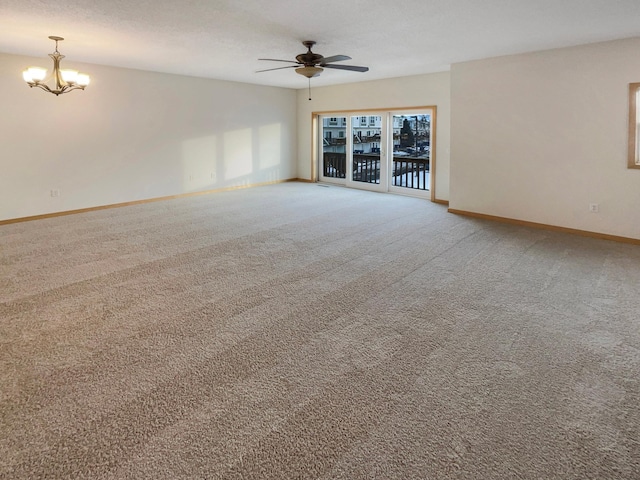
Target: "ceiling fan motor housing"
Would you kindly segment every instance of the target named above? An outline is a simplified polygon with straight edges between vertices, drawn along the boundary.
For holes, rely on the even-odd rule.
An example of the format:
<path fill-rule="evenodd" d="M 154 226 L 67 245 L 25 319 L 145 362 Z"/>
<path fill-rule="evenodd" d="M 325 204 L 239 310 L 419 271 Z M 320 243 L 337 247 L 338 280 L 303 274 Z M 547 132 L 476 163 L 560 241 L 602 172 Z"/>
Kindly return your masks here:
<path fill-rule="evenodd" d="M 306 53 L 304 54 L 300 54 L 295 57 L 297 61 L 304 64 L 308 66 L 312 66 L 320 63 L 324 57 L 320 54 L 310 53 Z"/>
<path fill-rule="evenodd" d="M 320 63 L 324 59 L 323 55 L 314 53 L 309 50 L 308 52 L 301 54 L 297 55 L 296 60 L 300 63 L 304 64 L 306 66 L 314 66 Z"/>

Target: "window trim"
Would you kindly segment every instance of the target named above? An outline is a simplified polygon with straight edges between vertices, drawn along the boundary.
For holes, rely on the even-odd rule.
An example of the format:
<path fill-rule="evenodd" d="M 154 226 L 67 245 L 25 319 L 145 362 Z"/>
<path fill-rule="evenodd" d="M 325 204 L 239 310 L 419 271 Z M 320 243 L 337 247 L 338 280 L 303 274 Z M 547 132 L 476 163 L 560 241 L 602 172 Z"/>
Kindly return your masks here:
<path fill-rule="evenodd" d="M 628 169 L 640 169 L 640 124 L 638 98 L 640 95 L 640 83 L 629 83 L 629 126 L 628 149 Z"/>

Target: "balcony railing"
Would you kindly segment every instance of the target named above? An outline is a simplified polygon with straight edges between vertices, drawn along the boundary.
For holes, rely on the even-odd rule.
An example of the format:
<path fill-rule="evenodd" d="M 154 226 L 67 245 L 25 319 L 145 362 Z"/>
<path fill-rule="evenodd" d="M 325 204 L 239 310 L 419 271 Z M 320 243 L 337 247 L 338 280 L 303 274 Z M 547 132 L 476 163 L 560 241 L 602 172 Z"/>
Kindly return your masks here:
<path fill-rule="evenodd" d="M 394 157 L 393 162 L 393 168 L 392 185 L 397 186 L 420 190 L 429 190 L 429 183 L 430 160 L 427 158 L 418 158 Z"/>
<path fill-rule="evenodd" d="M 342 153 L 328 152 L 324 152 L 323 157 L 323 176 L 329 178 L 339 178 L 343 179 L 346 178 L 346 154 Z"/>
<path fill-rule="evenodd" d="M 419 190 L 429 190 L 429 182 L 430 162 L 429 158 L 417 157 L 394 156 L 393 161 L 392 185 Z M 378 154 L 357 154 L 353 153 L 353 180 L 368 183 L 380 183 L 380 159 Z M 342 179 L 346 178 L 346 153 L 325 152 L 323 159 L 323 176 L 329 178 L 337 178 Z"/>
<path fill-rule="evenodd" d="M 346 143 L 346 138 L 340 138 L 338 137 L 326 138 L 326 136 L 323 140 L 324 145 L 327 146 L 345 145 Z"/>
<path fill-rule="evenodd" d="M 359 154 L 353 153 L 353 180 L 359 182 L 379 184 L 380 182 L 380 156 L 377 154 Z"/>

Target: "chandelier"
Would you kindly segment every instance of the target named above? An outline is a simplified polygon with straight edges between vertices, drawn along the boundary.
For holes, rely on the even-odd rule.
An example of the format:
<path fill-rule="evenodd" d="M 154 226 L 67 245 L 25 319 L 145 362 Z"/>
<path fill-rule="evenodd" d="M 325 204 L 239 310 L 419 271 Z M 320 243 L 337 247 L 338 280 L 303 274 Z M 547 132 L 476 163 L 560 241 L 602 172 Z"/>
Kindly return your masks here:
<path fill-rule="evenodd" d="M 51 77 L 47 77 L 47 69 L 39 67 L 30 67 L 23 72 L 23 78 L 31 88 L 38 87 L 57 96 L 78 89 L 84 90 L 86 86 L 90 83 L 90 77 L 75 70 L 64 69 L 60 69 L 60 61 L 66 57 L 58 52 L 58 42 L 65 39 L 58 36 L 49 36 L 48 38 L 55 41 L 56 46 L 54 52 L 48 55 L 53 59 L 53 70 Z M 55 88 L 51 88 L 43 82 L 52 77 L 55 79 Z"/>

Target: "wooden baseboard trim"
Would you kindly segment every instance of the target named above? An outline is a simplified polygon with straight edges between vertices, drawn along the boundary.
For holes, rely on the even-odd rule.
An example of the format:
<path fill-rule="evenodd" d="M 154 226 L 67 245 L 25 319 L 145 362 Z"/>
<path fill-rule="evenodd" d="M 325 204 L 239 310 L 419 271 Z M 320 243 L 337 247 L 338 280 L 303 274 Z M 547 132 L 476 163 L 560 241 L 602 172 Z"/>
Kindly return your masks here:
<path fill-rule="evenodd" d="M 305 181 L 298 179 L 287 179 L 251 184 L 236 186 L 225 187 L 216 189 L 165 196 L 106 205 L 56 212 L 38 215 L 10 219 L 0 220 L 0 226 L 4 225 L 24 222 L 44 219 L 89 212 L 107 209 L 124 207 L 154 202 L 216 193 L 241 189 L 257 187 L 282 183 L 300 181 Z"/>
<path fill-rule="evenodd" d="M 508 224 L 535 228 L 587 237 L 612 241 L 637 245 L 640 245 L 640 239 L 619 236 L 564 227 L 557 226 L 502 217 L 461 210 L 449 208 L 448 211 L 450 213 Z"/>
<path fill-rule="evenodd" d="M 434 203 L 440 204 L 442 205 L 449 206 L 449 201 L 447 200 L 434 199 L 433 202 Z"/>

